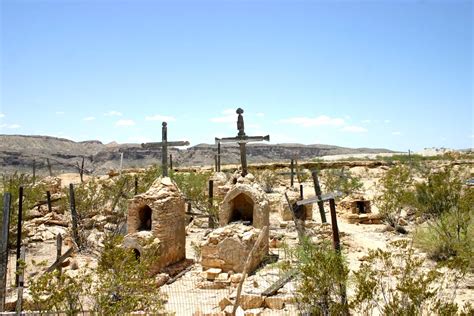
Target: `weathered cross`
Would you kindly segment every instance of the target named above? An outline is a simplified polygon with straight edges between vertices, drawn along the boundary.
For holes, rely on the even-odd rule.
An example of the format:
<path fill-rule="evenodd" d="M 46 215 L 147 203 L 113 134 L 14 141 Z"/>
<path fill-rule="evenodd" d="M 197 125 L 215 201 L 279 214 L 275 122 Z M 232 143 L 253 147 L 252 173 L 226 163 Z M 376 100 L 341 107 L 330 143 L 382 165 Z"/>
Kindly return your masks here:
<path fill-rule="evenodd" d="M 166 177 L 168 176 L 168 146 L 176 147 L 177 146 L 188 146 L 190 142 L 186 141 L 167 141 L 167 123 L 163 121 L 162 126 L 162 142 L 141 143 L 141 147 L 145 149 L 157 149 L 161 148 L 163 176 Z"/>
<path fill-rule="evenodd" d="M 242 177 L 248 174 L 247 168 L 246 149 L 246 144 L 251 142 L 264 141 L 270 141 L 270 135 L 262 136 L 246 136 L 244 129 L 244 122 L 242 114 L 244 113 L 243 109 L 239 108 L 235 111 L 238 115 L 237 124 L 238 134 L 236 137 L 216 138 L 215 139 L 216 144 L 223 143 L 238 143 L 240 147 L 240 151 L 242 171 Z"/>

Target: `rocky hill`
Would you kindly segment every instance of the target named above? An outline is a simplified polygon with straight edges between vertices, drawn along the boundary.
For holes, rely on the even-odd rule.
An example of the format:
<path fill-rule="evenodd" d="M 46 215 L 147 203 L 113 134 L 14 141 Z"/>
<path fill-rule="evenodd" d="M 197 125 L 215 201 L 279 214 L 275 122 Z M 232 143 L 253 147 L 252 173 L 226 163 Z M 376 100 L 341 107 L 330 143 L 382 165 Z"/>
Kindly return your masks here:
<path fill-rule="evenodd" d="M 45 136 L 0 135 L 0 173 L 25 172 L 31 173 L 35 163 L 37 174 L 48 174 L 47 160 L 49 160 L 54 173 L 76 171 L 84 156 L 84 165 L 88 172 L 95 173 L 105 173 L 110 170 L 119 168 L 121 152 L 124 154 L 123 168 L 142 167 L 161 162 L 161 150 L 152 150 L 142 149 L 139 144 L 120 144 L 114 143 L 104 144 L 99 141 L 93 141 L 75 142 L 67 139 Z M 275 144 L 249 144 L 248 149 L 248 163 L 285 161 L 294 158 L 301 160 L 308 160 L 327 155 L 373 153 L 392 152 L 386 149 L 356 148 L 348 148 L 329 145 Z M 196 166 L 213 165 L 217 149 L 215 145 L 200 144 L 181 150 L 170 148 L 169 152 L 173 157 L 173 166 Z M 222 146 L 222 164 L 238 163 L 240 155 L 238 145 L 226 144 Z"/>

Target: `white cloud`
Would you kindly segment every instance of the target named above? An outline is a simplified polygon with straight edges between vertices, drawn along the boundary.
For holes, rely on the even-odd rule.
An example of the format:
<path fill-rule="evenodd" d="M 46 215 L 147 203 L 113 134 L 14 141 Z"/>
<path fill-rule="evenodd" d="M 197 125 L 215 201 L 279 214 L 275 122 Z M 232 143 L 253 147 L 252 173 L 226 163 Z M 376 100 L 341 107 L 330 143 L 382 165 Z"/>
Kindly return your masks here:
<path fill-rule="evenodd" d="M 390 123 L 392 121 L 387 119 L 383 121 L 385 122 L 383 123 Z"/>
<path fill-rule="evenodd" d="M 109 111 L 105 113 L 104 112 L 104 116 L 122 116 L 122 113 L 114 110 L 110 110 L 112 111 Z"/>
<path fill-rule="evenodd" d="M 176 121 L 176 119 L 175 118 L 171 116 L 158 115 L 155 115 L 151 116 L 147 116 L 146 115 L 145 120 L 150 121 L 162 121 L 167 122 Z"/>
<path fill-rule="evenodd" d="M 92 121 L 96 119 L 95 117 L 91 116 L 90 117 L 86 117 L 82 120 L 87 121 Z"/>
<path fill-rule="evenodd" d="M 0 113 L 0 118 L 2 118 L 6 116 L 2 113 Z"/>
<path fill-rule="evenodd" d="M 401 135 L 403 134 L 399 131 L 395 131 L 390 134 L 397 136 Z"/>
<path fill-rule="evenodd" d="M 259 112 L 255 114 L 257 117 L 263 117 L 266 115 L 264 113 L 260 112 Z"/>
<path fill-rule="evenodd" d="M 19 124 L 0 124 L 0 128 L 13 129 L 17 129 L 21 127 Z"/>
<path fill-rule="evenodd" d="M 62 111 L 56 111 L 55 114 L 58 115 L 63 115 L 66 113 Z"/>
<path fill-rule="evenodd" d="M 365 119 L 367 120 L 363 120 L 362 123 L 367 124 L 371 123 L 371 120 L 369 119 Z"/>
<path fill-rule="evenodd" d="M 136 123 L 132 120 L 128 119 L 120 119 L 122 120 L 118 120 L 115 125 L 118 126 L 134 126 L 135 124 Z"/>
<path fill-rule="evenodd" d="M 363 133 L 368 131 L 367 129 L 363 127 L 350 125 L 351 126 L 346 126 L 342 128 L 342 131 L 354 133 Z"/>
<path fill-rule="evenodd" d="M 322 115 L 314 118 L 306 117 L 296 117 L 285 119 L 278 121 L 281 123 L 285 123 L 297 125 L 300 125 L 304 127 L 321 126 L 343 126 L 345 123 L 344 119 L 340 118 L 332 118 L 328 116 L 324 115 Z"/>

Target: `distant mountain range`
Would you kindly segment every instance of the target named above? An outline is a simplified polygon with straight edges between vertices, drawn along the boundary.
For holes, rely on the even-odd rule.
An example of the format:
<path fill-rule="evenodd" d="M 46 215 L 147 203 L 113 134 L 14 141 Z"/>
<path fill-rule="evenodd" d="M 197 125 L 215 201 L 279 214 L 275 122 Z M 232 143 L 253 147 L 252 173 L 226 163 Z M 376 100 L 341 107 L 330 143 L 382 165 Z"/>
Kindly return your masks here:
<path fill-rule="evenodd" d="M 31 173 L 34 161 L 37 174 L 48 175 L 47 159 L 49 159 L 53 172 L 58 173 L 77 171 L 77 164 L 81 164 L 83 156 L 85 169 L 96 174 L 103 174 L 112 169 L 119 170 L 121 152 L 124 157 L 123 168 L 138 167 L 144 167 L 161 161 L 161 149 L 155 150 L 142 149 L 140 144 L 118 144 L 114 142 L 109 144 L 104 144 L 99 141 L 90 141 L 76 142 L 66 139 L 46 136 L 0 135 L 0 173 L 25 172 Z M 298 160 L 310 160 L 321 156 L 345 154 L 384 153 L 393 151 L 387 149 L 357 148 L 347 148 L 330 145 L 272 144 L 254 143 L 247 146 L 248 162 L 252 163 L 285 161 L 294 158 Z M 205 166 L 214 165 L 214 158 L 217 152 L 217 145 L 199 144 L 185 149 L 168 148 L 169 154 L 173 154 L 173 166 Z M 240 160 L 239 148 L 237 144 L 222 144 L 222 164 L 238 164 Z"/>

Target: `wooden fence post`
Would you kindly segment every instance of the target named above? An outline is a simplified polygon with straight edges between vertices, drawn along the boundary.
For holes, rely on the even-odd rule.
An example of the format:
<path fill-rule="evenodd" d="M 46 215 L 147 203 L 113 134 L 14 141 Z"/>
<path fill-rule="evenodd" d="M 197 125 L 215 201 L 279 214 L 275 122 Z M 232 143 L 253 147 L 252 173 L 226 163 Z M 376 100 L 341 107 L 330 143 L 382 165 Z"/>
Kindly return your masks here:
<path fill-rule="evenodd" d="M 138 193 L 138 178 L 139 177 L 135 176 L 134 187 L 134 192 L 136 196 Z"/>
<path fill-rule="evenodd" d="M 57 251 L 56 261 L 58 261 L 62 254 L 62 236 L 59 232 L 57 235 L 56 241 Z M 57 269 L 58 271 L 58 278 L 60 278 L 62 271 L 61 265 L 59 265 Z"/>
<path fill-rule="evenodd" d="M 11 193 L 4 193 L 3 198 L 3 216 L 2 229 L 0 239 L 0 312 L 5 312 L 6 288 L 6 281 L 8 261 L 8 243 L 9 231 L 10 215 Z"/>
<path fill-rule="evenodd" d="M 319 182 L 318 176 L 318 172 L 317 170 L 313 170 L 312 173 L 313 182 L 316 196 L 317 196 L 320 201 L 318 201 L 318 205 L 322 222 L 322 223 L 326 223 L 327 222 L 324 209 L 324 205 L 323 201 L 321 201 L 322 192 L 321 189 Z"/>
<path fill-rule="evenodd" d="M 36 161 L 37 160 L 33 159 L 33 167 L 32 165 L 33 173 L 33 185 L 35 184 L 36 178 Z"/>
<path fill-rule="evenodd" d="M 52 212 L 52 208 L 51 195 L 50 191 L 46 191 L 47 201 L 48 212 L 50 213 Z"/>
<path fill-rule="evenodd" d="M 294 159 L 291 159 L 290 165 L 291 179 L 290 184 L 292 188 L 294 185 Z"/>
<path fill-rule="evenodd" d="M 209 187 L 208 194 L 209 204 L 209 208 L 212 213 L 213 209 L 213 180 L 209 180 Z M 210 215 L 209 217 L 208 224 L 210 228 L 215 228 L 216 226 L 216 222 L 215 222 L 213 214 L 208 214 Z"/>
<path fill-rule="evenodd" d="M 76 209 L 75 201 L 74 188 L 72 182 L 69 187 L 70 189 L 70 206 L 72 218 L 72 227 L 73 237 L 76 244 L 79 249 L 81 248 L 78 232 L 78 217 Z"/>
<path fill-rule="evenodd" d="M 46 158 L 47 165 L 49 173 L 49 176 L 52 177 L 53 175 L 52 173 L 52 169 L 49 158 Z"/>

